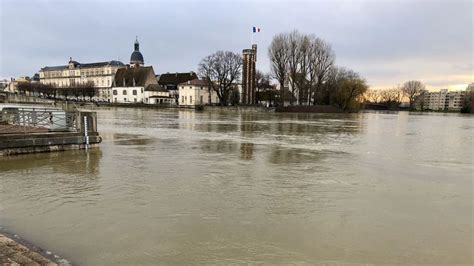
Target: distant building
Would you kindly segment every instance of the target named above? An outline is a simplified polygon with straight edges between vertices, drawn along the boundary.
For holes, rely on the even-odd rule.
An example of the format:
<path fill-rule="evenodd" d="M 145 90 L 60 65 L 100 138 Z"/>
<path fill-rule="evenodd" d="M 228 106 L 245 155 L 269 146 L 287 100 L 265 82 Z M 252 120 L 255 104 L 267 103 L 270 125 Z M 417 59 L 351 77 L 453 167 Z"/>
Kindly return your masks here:
<path fill-rule="evenodd" d="M 6 84 L 6 88 L 5 86 L 4 91 L 11 93 L 19 93 L 18 88 L 18 84 L 20 83 L 27 82 L 31 82 L 31 79 L 27 76 L 22 76 L 24 77 L 13 78 L 7 83 Z"/>
<path fill-rule="evenodd" d="M 195 72 L 191 71 L 190 72 L 178 73 L 179 72 L 173 73 L 165 73 L 157 76 L 157 78 L 158 84 L 162 86 L 168 90 L 170 94 L 175 100 L 175 104 L 178 104 L 179 91 L 178 90 L 178 85 L 185 82 L 193 80 L 198 79 L 198 77 Z"/>
<path fill-rule="evenodd" d="M 206 80 L 195 79 L 179 84 L 179 105 L 182 106 L 208 105 L 220 102 L 216 92 L 208 87 L 210 86 Z"/>
<path fill-rule="evenodd" d="M 243 56 L 242 79 L 242 85 L 241 104 L 247 104 L 251 105 L 256 104 L 256 72 L 257 50 L 257 45 L 253 44 L 251 49 L 243 49 Z"/>
<path fill-rule="evenodd" d="M 464 103 L 464 99 L 466 92 L 464 91 L 449 91 L 446 89 L 441 89 L 440 91 L 434 92 L 425 92 L 423 99 L 423 104 L 421 105 L 421 109 L 437 111 L 458 111 L 462 108 Z"/>
<path fill-rule="evenodd" d="M 130 67 L 119 69 L 116 73 L 112 89 L 112 102 L 117 103 L 135 103 L 158 104 L 163 104 L 168 105 L 172 102 L 172 98 L 169 95 L 168 91 L 157 83 L 153 67 L 150 66 L 146 67 L 136 66 L 134 67 Z"/>
<path fill-rule="evenodd" d="M 2 91 L 6 90 L 6 89 L 8 86 L 10 82 L 9 80 L 5 79 L 1 80 L 0 81 L 0 91 Z"/>
<path fill-rule="evenodd" d="M 80 63 L 70 58 L 68 65 L 58 66 L 47 66 L 42 68 L 39 72 L 39 79 L 42 84 L 47 84 L 59 88 L 66 88 L 88 83 L 92 83 L 94 87 L 99 88 L 99 93 L 98 97 L 104 100 L 109 99 L 111 95 L 110 89 L 116 72 L 118 69 L 126 67 L 121 61 L 112 61 L 92 63 Z"/>

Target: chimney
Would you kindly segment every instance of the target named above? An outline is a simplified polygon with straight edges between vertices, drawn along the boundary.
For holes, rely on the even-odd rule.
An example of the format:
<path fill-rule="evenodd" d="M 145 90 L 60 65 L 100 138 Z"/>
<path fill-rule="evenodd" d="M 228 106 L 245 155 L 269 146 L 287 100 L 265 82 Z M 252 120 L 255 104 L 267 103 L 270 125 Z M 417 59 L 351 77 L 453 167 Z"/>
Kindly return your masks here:
<path fill-rule="evenodd" d="M 134 76 L 132 79 L 133 85 L 134 88 L 136 85 L 135 79 Z"/>

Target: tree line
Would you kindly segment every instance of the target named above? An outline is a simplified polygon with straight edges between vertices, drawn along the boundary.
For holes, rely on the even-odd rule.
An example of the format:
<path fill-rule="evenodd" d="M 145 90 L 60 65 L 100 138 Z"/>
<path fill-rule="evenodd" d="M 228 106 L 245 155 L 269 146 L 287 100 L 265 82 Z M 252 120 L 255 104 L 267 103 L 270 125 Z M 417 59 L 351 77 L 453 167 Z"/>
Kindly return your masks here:
<path fill-rule="evenodd" d="M 81 96 L 83 100 L 87 97 L 91 100 L 94 97 L 99 95 L 98 89 L 94 85 L 92 82 L 85 83 L 67 87 L 61 87 L 61 88 L 50 85 L 37 82 L 19 82 L 17 86 L 18 91 L 20 94 L 29 95 L 42 96 L 55 99 L 60 98 L 67 100 L 73 97 L 78 101 Z"/>
<path fill-rule="evenodd" d="M 413 80 L 405 82 L 402 86 L 398 85 L 398 86 L 387 89 L 369 89 L 364 93 L 363 97 L 364 103 L 370 103 L 383 105 L 390 109 L 397 109 L 404 100 L 408 98 L 411 109 L 415 109 L 417 104 L 423 104 L 423 99 L 427 91 L 424 84 L 419 81 Z"/>

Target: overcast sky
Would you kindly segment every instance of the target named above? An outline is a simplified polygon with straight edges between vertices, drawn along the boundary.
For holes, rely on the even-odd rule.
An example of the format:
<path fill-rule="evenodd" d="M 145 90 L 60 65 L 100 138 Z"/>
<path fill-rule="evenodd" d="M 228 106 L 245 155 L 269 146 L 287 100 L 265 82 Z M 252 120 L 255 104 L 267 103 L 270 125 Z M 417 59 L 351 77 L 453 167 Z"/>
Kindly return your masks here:
<path fill-rule="evenodd" d="M 461 88 L 474 81 L 473 21 L 474 1 L 288 1 L 134 1 L 41 1 L 1 0 L 0 77 L 4 78 L 33 75 L 43 66 L 66 65 L 70 57 L 82 63 L 115 60 L 128 63 L 137 34 L 146 65 L 152 65 L 156 73 L 196 71 L 199 61 L 204 57 L 218 50 L 227 50 L 239 53 L 245 48 L 249 48 L 252 40 L 258 44 L 257 69 L 269 71 L 267 48 L 275 34 L 296 29 L 304 33 L 313 33 L 331 43 L 336 55 L 336 63 L 354 70 L 366 78 L 371 87 L 378 88 L 390 87 L 414 79 L 421 80 L 430 88 Z M 261 33 L 252 34 L 252 26 L 261 27 Z"/>

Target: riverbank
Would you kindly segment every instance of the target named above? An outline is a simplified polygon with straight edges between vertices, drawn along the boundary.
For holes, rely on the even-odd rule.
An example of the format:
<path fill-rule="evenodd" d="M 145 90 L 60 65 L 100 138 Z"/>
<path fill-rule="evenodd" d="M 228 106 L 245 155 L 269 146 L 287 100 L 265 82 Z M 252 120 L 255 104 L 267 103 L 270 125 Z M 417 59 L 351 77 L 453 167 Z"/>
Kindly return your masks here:
<path fill-rule="evenodd" d="M 11 234 L 7 232 L 0 227 L 0 265 L 41 265 L 54 266 L 58 265 L 62 266 L 71 265 L 71 263 L 57 255 L 36 246 L 28 242 L 17 235 Z"/>

